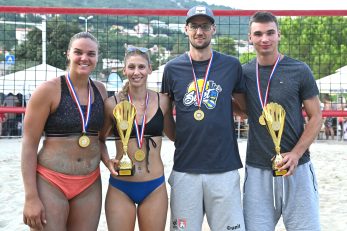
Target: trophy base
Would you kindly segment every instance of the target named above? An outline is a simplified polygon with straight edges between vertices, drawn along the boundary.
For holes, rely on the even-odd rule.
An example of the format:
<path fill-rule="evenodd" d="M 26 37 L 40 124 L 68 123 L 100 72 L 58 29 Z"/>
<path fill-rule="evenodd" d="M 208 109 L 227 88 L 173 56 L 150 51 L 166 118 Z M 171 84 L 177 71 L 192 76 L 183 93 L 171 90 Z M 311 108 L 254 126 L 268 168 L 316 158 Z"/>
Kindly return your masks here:
<path fill-rule="evenodd" d="M 117 170 L 118 176 L 133 176 L 135 172 L 135 166 L 131 167 L 133 168 L 125 169 L 119 169 Z"/>
<path fill-rule="evenodd" d="M 288 171 L 286 169 L 281 171 L 275 170 L 273 170 L 273 176 L 276 177 L 285 175 Z"/>

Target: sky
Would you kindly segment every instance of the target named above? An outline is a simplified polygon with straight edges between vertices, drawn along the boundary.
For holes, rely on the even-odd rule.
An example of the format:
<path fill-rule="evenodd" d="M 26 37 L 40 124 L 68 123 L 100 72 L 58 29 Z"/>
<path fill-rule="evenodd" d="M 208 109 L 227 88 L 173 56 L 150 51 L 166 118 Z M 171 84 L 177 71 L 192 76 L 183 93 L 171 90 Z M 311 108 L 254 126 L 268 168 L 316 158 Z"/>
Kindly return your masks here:
<path fill-rule="evenodd" d="M 203 1 L 209 4 L 221 5 L 228 6 L 234 8 L 246 10 L 347 10 L 347 0 L 197 0 L 199 1 Z"/>

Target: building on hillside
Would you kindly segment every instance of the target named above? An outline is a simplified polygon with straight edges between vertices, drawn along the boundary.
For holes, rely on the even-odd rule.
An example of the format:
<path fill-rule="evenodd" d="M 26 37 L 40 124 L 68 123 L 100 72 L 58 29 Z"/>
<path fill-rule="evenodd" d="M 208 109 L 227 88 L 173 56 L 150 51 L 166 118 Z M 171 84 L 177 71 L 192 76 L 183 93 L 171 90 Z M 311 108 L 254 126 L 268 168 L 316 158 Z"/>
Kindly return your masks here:
<path fill-rule="evenodd" d="M 153 34 L 153 27 L 151 25 L 147 24 L 144 24 L 140 23 L 134 26 L 135 33 L 136 32 L 141 38 L 141 35 L 146 35 Z"/>
<path fill-rule="evenodd" d="M 28 32 L 29 32 L 33 29 L 27 28 L 16 28 L 16 40 L 18 41 L 18 45 L 26 41 L 27 41 L 27 36 Z"/>
<path fill-rule="evenodd" d="M 168 26 L 169 29 L 172 30 L 179 31 L 183 33 L 185 33 L 185 24 L 170 23 Z"/>
<path fill-rule="evenodd" d="M 121 70 L 124 66 L 124 62 L 120 60 L 116 59 L 108 59 L 104 58 L 106 59 L 102 59 L 103 65 L 103 69 L 110 69 L 108 68 L 116 69 L 117 71 Z"/>
<path fill-rule="evenodd" d="M 168 29 L 168 25 L 163 21 L 157 20 L 151 20 L 150 23 L 151 26 L 156 27 L 162 28 L 164 29 Z"/>

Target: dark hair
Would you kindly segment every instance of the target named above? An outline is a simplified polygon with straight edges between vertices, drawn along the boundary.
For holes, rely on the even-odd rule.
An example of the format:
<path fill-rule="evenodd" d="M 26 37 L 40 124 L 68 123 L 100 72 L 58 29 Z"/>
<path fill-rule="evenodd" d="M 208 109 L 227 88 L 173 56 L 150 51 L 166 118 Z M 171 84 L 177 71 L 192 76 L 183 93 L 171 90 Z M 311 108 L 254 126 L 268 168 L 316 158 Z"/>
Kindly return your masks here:
<path fill-rule="evenodd" d="M 148 53 L 148 49 L 146 48 L 129 46 L 129 47 L 126 48 L 127 50 L 124 57 L 124 68 L 126 67 L 128 59 L 133 56 L 138 55 L 139 55 L 148 61 L 148 65 L 151 65 L 150 57 Z M 119 97 L 120 101 L 128 100 L 127 95 L 128 97 L 129 87 L 129 82 L 127 81 L 122 88 L 122 89 L 119 93 Z"/>
<path fill-rule="evenodd" d="M 277 29 L 279 29 L 279 25 L 276 16 L 275 17 L 272 13 L 263 11 L 258 11 L 260 12 L 257 12 L 250 17 L 249 24 L 249 28 L 251 27 L 252 23 L 256 22 L 257 23 L 263 23 L 274 22 L 276 25 Z"/>
<path fill-rule="evenodd" d="M 80 32 L 76 34 L 71 37 L 68 47 L 68 49 L 69 51 L 71 47 L 73 42 L 78 39 L 85 38 L 91 39 L 93 41 L 97 44 L 97 48 L 99 49 L 99 43 L 98 41 L 91 33 L 87 32 Z"/>

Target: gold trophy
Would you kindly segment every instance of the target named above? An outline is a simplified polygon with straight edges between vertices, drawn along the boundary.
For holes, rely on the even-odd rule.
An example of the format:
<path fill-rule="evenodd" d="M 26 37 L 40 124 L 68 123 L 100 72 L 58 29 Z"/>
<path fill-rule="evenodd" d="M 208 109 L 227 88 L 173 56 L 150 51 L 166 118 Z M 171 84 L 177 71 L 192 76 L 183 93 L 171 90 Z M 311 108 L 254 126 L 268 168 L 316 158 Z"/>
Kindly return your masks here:
<path fill-rule="evenodd" d="M 113 110 L 113 115 L 116 120 L 116 125 L 123 147 L 124 154 L 120 160 L 118 169 L 117 170 L 119 176 L 130 176 L 134 174 L 135 168 L 133 162 L 129 157 L 127 153 L 128 143 L 133 126 L 134 118 L 135 120 L 136 110 L 135 106 L 127 101 L 122 101 L 116 105 L 116 106 Z"/>
<path fill-rule="evenodd" d="M 261 116 L 259 120 L 261 125 L 266 125 L 267 129 L 270 134 L 272 139 L 275 146 L 276 155 L 272 158 L 272 162 L 273 176 L 281 176 L 286 175 L 287 171 L 286 169 L 281 171 L 277 170 L 279 169 L 278 164 L 283 160 L 283 156 L 280 153 L 280 144 L 282 135 L 284 128 L 285 119 L 286 113 L 283 107 L 280 105 L 276 103 L 268 103 L 263 109 L 262 115 Z"/>

